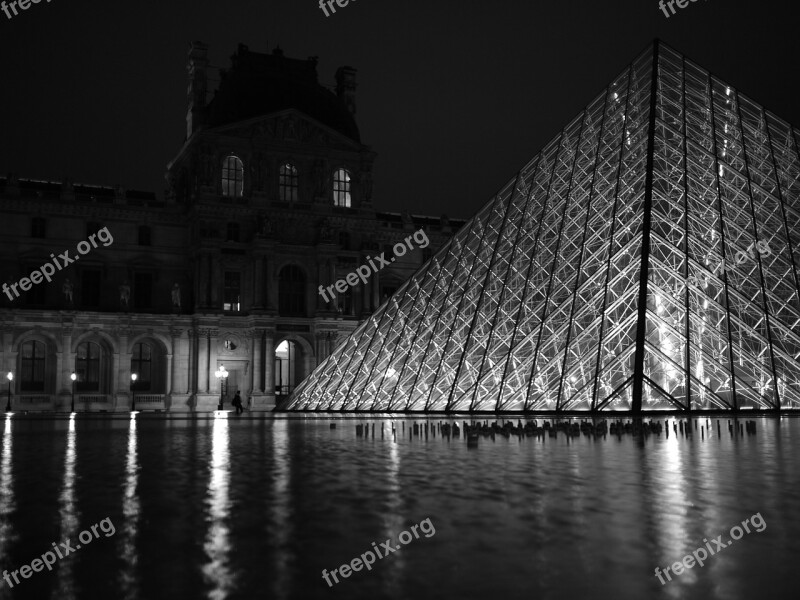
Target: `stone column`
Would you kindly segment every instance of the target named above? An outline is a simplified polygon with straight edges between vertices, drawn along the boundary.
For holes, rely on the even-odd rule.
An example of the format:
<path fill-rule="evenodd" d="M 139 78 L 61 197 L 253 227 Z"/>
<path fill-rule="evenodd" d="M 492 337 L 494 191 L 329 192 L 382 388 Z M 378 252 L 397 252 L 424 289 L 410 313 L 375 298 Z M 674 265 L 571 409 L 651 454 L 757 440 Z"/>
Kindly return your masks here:
<path fill-rule="evenodd" d="M 215 309 L 221 308 L 222 301 L 220 297 L 220 291 L 222 284 L 223 277 L 222 276 L 222 267 L 218 260 L 212 262 L 211 286 L 211 301 L 210 305 Z M 209 255 L 209 261 L 212 261 L 212 257 Z"/>
<path fill-rule="evenodd" d="M 180 338 L 183 330 L 175 328 L 170 328 L 171 342 L 171 353 L 167 362 L 168 376 L 169 385 L 166 393 L 171 395 L 174 391 L 177 393 L 182 393 L 182 388 L 180 380 L 181 355 L 180 350 Z"/>
<path fill-rule="evenodd" d="M 329 271 L 329 280 L 332 284 L 336 284 L 336 266 L 334 261 L 328 260 L 327 263 Z M 333 310 L 337 310 L 341 303 L 338 298 L 338 290 L 332 300 L 332 306 Z"/>
<path fill-rule="evenodd" d="M 369 314 L 370 300 L 369 287 L 369 282 L 366 284 L 360 281 L 360 291 L 361 301 L 360 312 L 365 315 Z"/>
<path fill-rule="evenodd" d="M 254 393 L 264 393 L 263 370 L 263 363 L 264 359 L 262 345 L 263 330 L 259 329 L 254 329 L 252 340 L 253 348 L 253 389 Z"/>
<path fill-rule="evenodd" d="M 206 259 L 205 254 L 200 254 L 196 256 L 195 267 L 195 274 L 194 291 L 195 305 L 199 308 L 203 308 L 207 306 L 206 289 L 207 280 Z"/>
<path fill-rule="evenodd" d="M 275 351 L 274 344 L 274 331 L 267 330 L 265 335 L 264 354 L 264 388 L 267 406 L 270 409 L 275 406 L 275 385 L 274 362 Z"/>
<path fill-rule="evenodd" d="M 276 310 L 278 306 L 277 274 L 274 271 L 274 261 L 271 255 L 267 255 L 265 258 L 266 271 L 265 275 L 266 297 L 266 308 L 270 310 Z"/>
<path fill-rule="evenodd" d="M 210 371 L 209 356 L 209 329 L 200 329 L 198 332 L 198 356 L 197 367 L 199 387 L 198 392 L 203 393 L 209 393 L 209 375 Z"/>
<path fill-rule="evenodd" d="M 71 395 L 71 382 L 70 375 L 75 369 L 75 354 L 72 348 L 72 328 L 63 327 L 62 330 L 62 351 L 61 370 L 58 375 L 60 379 L 59 384 L 61 387 L 61 394 L 67 394 Z"/>
<path fill-rule="evenodd" d="M 253 303 L 253 308 L 264 308 L 264 260 L 263 256 L 257 256 L 253 264 L 253 273 L 254 277 L 253 292 L 254 296 Z"/>
<path fill-rule="evenodd" d="M 211 383 L 211 388 L 214 393 L 218 395 L 220 392 L 220 388 L 218 380 L 214 375 L 214 373 L 218 367 L 217 363 L 218 355 L 218 338 L 219 332 L 215 329 L 210 330 L 209 347 L 209 361 L 208 376 Z"/>
<path fill-rule="evenodd" d="M 313 286 L 317 292 L 316 309 L 317 311 L 324 310 L 326 305 L 323 295 L 319 293 L 319 286 L 322 286 L 324 290 L 327 283 L 325 276 L 325 265 L 318 261 L 317 266 L 317 286 Z M 326 291 L 326 297 L 328 294 Z"/>
<path fill-rule="evenodd" d="M 198 360 L 198 348 L 196 331 L 189 329 L 187 331 L 188 344 L 186 360 L 187 374 L 187 393 L 192 394 L 198 393 L 199 383 L 197 368 Z"/>
<path fill-rule="evenodd" d="M 169 395 L 172 393 L 173 377 L 173 353 L 167 353 L 165 359 L 166 357 L 166 373 L 165 394 Z"/>

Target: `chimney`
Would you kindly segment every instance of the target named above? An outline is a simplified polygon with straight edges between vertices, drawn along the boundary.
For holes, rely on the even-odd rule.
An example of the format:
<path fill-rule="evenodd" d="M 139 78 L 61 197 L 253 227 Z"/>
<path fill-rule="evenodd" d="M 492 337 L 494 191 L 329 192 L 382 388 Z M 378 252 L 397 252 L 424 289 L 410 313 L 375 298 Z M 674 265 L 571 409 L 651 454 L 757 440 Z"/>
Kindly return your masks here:
<path fill-rule="evenodd" d="M 336 92 L 337 96 L 350 113 L 354 115 L 356 112 L 355 91 L 357 86 L 356 81 L 356 74 L 357 70 L 348 66 L 342 66 L 336 72 Z"/>
<path fill-rule="evenodd" d="M 187 123 L 187 138 L 202 125 L 204 110 L 206 106 L 207 86 L 208 46 L 201 42 L 196 41 L 190 44 L 189 56 L 187 68 L 189 76 L 189 84 L 187 92 L 188 98 Z"/>

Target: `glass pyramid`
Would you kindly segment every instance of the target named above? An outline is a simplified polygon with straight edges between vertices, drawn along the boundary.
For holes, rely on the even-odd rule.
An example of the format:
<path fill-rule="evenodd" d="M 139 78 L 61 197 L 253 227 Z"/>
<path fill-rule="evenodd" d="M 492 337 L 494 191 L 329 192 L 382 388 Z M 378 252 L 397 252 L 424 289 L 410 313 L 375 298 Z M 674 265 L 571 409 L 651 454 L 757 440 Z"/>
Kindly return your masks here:
<path fill-rule="evenodd" d="M 401 411 L 599 411 L 800 409 L 800 161 L 797 130 L 657 40 L 597 97 L 427 263 L 325 360 L 279 409 L 288 410 Z"/>

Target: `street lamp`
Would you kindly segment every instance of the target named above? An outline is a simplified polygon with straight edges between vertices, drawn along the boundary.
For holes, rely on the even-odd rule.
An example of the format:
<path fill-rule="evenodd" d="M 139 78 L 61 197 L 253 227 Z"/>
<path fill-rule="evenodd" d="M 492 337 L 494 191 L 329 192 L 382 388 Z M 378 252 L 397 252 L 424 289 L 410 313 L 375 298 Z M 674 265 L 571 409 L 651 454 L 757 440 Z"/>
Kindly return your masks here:
<path fill-rule="evenodd" d="M 135 391 L 133 388 L 138 377 L 136 373 L 132 373 L 131 375 L 132 385 L 131 383 L 132 399 L 131 412 L 135 412 Z"/>
<path fill-rule="evenodd" d="M 229 374 L 225 369 L 224 365 L 220 365 L 218 370 L 215 373 L 215 375 L 220 382 L 220 399 L 217 410 L 222 411 L 223 409 L 224 388 Z"/>
<path fill-rule="evenodd" d="M 13 376 L 13 374 L 10 370 L 7 374 L 8 384 L 8 397 L 6 409 L 6 412 L 11 412 L 12 408 L 11 407 L 11 391 Z"/>
<path fill-rule="evenodd" d="M 75 384 L 77 377 L 76 373 L 72 372 L 70 376 L 70 378 L 72 382 L 72 389 L 71 408 L 71 412 L 74 413 L 75 411 L 75 398 L 74 400 L 75 392 Z"/>

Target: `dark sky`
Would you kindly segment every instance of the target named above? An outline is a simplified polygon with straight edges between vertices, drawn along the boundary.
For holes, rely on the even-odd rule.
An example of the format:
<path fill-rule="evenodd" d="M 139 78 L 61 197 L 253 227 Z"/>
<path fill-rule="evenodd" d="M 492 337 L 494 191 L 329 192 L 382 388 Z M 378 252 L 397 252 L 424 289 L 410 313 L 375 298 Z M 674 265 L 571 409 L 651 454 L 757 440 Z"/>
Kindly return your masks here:
<path fill-rule="evenodd" d="M 185 134 L 187 45 L 194 39 L 209 43 L 212 66 L 225 67 L 240 41 L 259 53 L 280 45 L 289 57 L 319 56 L 320 82 L 333 85 L 335 68 L 346 63 L 358 69 L 357 117 L 363 140 L 378 153 L 375 174 L 375 204 L 378 209 L 460 217 L 471 216 L 656 36 L 789 122 L 800 125 L 800 41 L 797 10 L 789 0 L 697 0 L 667 19 L 654 0 L 577 1 L 505 0 L 357 0 L 326 18 L 315 0 L 51 0 L 43 0 L 11 20 L 0 14 L 0 173 L 17 172 L 21 177 L 59 180 L 66 175 L 79 182 L 148 190 L 163 196 L 165 166 L 181 146 Z"/>

